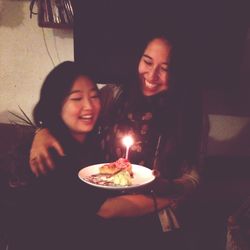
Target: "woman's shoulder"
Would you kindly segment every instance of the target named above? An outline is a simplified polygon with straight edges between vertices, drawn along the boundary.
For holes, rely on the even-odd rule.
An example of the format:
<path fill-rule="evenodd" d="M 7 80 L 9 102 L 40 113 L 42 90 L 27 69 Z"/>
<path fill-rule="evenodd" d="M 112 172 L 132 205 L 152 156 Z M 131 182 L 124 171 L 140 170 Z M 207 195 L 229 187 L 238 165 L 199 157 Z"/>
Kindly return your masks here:
<path fill-rule="evenodd" d="M 121 92 L 122 90 L 122 86 L 117 84 L 105 84 L 104 86 L 100 87 L 100 91 L 101 99 L 104 101 L 110 100 L 114 100 Z"/>
<path fill-rule="evenodd" d="M 100 93 L 102 104 L 102 113 L 103 117 L 109 116 L 112 111 L 114 111 L 116 105 L 119 101 L 121 96 L 124 91 L 123 92 L 123 88 L 121 85 L 113 84 L 106 84 L 105 86 L 100 89 Z"/>

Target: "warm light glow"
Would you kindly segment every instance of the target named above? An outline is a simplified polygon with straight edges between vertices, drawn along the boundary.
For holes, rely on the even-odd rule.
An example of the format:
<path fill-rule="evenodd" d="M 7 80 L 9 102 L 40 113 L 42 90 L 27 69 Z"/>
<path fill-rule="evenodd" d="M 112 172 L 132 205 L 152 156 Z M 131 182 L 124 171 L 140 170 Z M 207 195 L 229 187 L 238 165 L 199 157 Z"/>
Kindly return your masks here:
<path fill-rule="evenodd" d="M 122 140 L 123 143 L 126 147 L 126 153 L 125 158 L 128 159 L 128 154 L 130 146 L 133 145 L 134 142 L 132 137 L 130 136 L 125 136 Z"/>
<path fill-rule="evenodd" d="M 129 146 L 133 145 L 133 138 L 130 136 L 125 136 L 122 140 L 123 144 L 127 147 L 131 147 Z"/>

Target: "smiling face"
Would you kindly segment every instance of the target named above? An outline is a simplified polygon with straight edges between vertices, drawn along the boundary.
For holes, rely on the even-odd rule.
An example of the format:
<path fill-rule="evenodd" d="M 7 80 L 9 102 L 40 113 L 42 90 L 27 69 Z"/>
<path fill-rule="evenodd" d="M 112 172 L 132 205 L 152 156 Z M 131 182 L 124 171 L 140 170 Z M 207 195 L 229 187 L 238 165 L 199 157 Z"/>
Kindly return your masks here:
<path fill-rule="evenodd" d="M 62 120 L 69 129 L 72 136 L 78 141 L 82 142 L 86 136 L 86 134 L 92 130 L 98 118 L 100 112 L 101 106 L 98 91 L 95 85 L 89 78 L 83 76 L 79 76 L 75 81 L 71 89 L 69 94 L 66 98 L 62 106 L 61 113 Z"/>
<path fill-rule="evenodd" d="M 169 81 L 168 72 L 169 58 L 171 50 L 171 46 L 165 39 L 161 38 L 156 38 L 151 41 L 147 46 L 140 60 L 138 67 L 138 71 L 140 82 L 142 92 L 146 96 L 151 96 L 168 89 L 168 79 Z"/>

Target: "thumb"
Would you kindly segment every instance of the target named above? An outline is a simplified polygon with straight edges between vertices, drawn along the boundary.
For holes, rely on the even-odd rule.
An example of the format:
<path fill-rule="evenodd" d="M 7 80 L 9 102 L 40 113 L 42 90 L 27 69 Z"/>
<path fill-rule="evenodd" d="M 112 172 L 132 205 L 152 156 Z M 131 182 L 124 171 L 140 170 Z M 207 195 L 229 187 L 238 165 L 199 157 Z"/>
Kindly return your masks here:
<path fill-rule="evenodd" d="M 63 149 L 59 143 L 58 142 L 54 142 L 53 145 L 53 147 L 57 152 L 60 156 L 65 156 L 64 150 Z"/>

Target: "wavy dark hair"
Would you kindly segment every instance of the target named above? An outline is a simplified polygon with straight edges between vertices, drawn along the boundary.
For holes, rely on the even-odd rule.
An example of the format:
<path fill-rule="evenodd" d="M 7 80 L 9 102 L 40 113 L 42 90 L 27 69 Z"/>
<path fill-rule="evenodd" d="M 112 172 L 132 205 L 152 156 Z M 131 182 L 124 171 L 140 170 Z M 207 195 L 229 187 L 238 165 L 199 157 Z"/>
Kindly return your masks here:
<path fill-rule="evenodd" d="M 126 92 L 123 94 L 131 96 L 130 97 L 130 105 L 136 107 L 143 105 L 143 101 L 145 98 L 141 90 L 139 77 L 138 72 L 138 66 L 141 58 L 146 48 L 149 44 L 149 43 L 155 39 L 159 38 L 164 40 L 167 44 L 171 46 L 168 71 L 169 77 L 169 85 L 168 92 L 171 93 L 175 93 L 176 84 L 175 81 L 175 70 L 176 54 L 176 50 L 175 41 L 171 35 L 166 32 L 158 31 L 156 29 L 156 31 L 149 33 L 146 35 L 142 36 L 139 42 L 136 57 L 136 62 L 134 62 L 135 68 L 135 70 L 132 77 L 130 82 L 127 84 L 122 85 L 122 91 Z"/>
<path fill-rule="evenodd" d="M 33 111 L 33 116 L 36 126 L 43 126 L 49 129 L 55 136 L 60 137 L 69 131 L 61 118 L 61 110 L 63 102 L 69 93 L 72 86 L 76 79 L 80 76 L 86 76 L 95 82 L 93 77 L 90 73 L 83 70 L 82 67 L 75 62 L 70 61 L 66 61 L 56 66 L 47 76 L 44 81 L 40 93 L 40 98 Z"/>
<path fill-rule="evenodd" d="M 167 45 L 168 45 L 171 47 L 169 64 L 168 71 L 171 78 L 173 77 L 174 69 L 174 64 L 176 57 L 175 59 L 176 42 L 171 34 L 170 34 L 166 32 L 160 32 L 156 30 L 156 31 L 149 33 L 143 37 L 142 37 L 141 41 L 141 45 L 139 47 L 137 57 L 137 67 L 139 64 L 139 62 L 144 52 L 149 44 L 150 43 L 155 39 L 163 39 Z"/>

